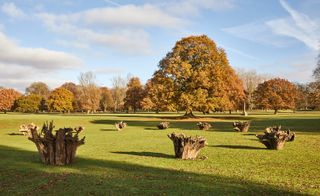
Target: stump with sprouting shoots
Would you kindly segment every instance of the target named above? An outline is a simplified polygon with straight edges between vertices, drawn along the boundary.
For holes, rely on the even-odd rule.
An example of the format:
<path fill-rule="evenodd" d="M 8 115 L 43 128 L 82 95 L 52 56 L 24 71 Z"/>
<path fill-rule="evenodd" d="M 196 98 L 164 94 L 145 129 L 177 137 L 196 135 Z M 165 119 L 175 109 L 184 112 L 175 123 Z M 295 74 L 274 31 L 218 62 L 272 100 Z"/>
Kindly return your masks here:
<path fill-rule="evenodd" d="M 291 130 L 283 131 L 281 130 L 281 126 L 276 126 L 272 127 L 268 127 L 264 133 L 265 134 L 257 135 L 256 136 L 259 140 L 262 143 L 269 149 L 282 150 L 286 142 L 289 142 L 294 141 L 295 137 L 295 133 L 290 131 Z"/>
<path fill-rule="evenodd" d="M 172 133 L 167 136 L 172 140 L 174 147 L 175 156 L 176 158 L 187 159 L 192 159 L 192 160 L 196 159 L 201 149 L 205 147 L 207 145 L 206 140 L 207 139 L 201 136 L 189 137 L 188 137 L 183 134 L 180 134 Z"/>
<path fill-rule="evenodd" d="M 54 127 L 53 121 L 49 122 L 51 123 L 45 122 L 39 132 L 38 128 L 35 124 L 23 125 L 20 126 L 20 132 L 27 136 L 29 140 L 33 142 L 36 146 L 40 156 L 41 161 L 45 164 L 56 165 L 68 165 L 74 162 L 76 153 L 78 147 L 84 144 L 85 136 L 81 140 L 79 137 L 79 133 L 85 129 L 81 126 L 74 128 L 60 128 L 54 131 L 55 125 Z"/>
<path fill-rule="evenodd" d="M 242 122 L 238 121 L 240 122 L 233 122 L 233 129 L 238 132 L 243 132 L 245 133 L 249 131 L 250 123 L 251 122 Z"/>
<path fill-rule="evenodd" d="M 127 123 L 126 123 L 122 121 L 118 122 L 115 123 L 115 128 L 119 131 L 123 130 L 126 126 L 127 128 Z"/>
<path fill-rule="evenodd" d="M 170 123 L 168 122 L 161 122 L 157 125 L 158 129 L 165 129 L 169 128 Z"/>
<path fill-rule="evenodd" d="M 200 130 L 209 130 L 212 126 L 210 123 L 206 122 L 198 122 L 197 125 L 198 126 Z"/>

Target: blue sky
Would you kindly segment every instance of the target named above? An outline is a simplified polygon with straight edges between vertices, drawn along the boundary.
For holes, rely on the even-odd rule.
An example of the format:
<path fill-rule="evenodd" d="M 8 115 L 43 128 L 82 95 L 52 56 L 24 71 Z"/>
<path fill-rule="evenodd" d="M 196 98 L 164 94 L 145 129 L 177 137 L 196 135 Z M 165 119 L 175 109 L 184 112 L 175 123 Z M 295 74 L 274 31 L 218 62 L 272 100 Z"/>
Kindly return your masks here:
<path fill-rule="evenodd" d="M 15 88 L 22 91 L 31 83 L 35 81 L 44 81 L 53 89 L 67 81 L 76 82 L 80 72 L 93 71 L 96 75 L 98 85 L 111 87 L 111 78 L 119 75 L 125 77 L 129 74 L 140 77 L 143 83 L 150 78 L 157 68 L 157 64 L 174 45 L 176 41 L 186 36 L 206 34 L 220 46 L 226 50 L 230 63 L 235 69 L 255 70 L 259 73 L 285 78 L 295 82 L 307 82 L 312 80 L 311 75 L 316 63 L 316 57 L 319 52 L 320 41 L 320 0 L 270 0 L 266 1 L 252 0 L 164 0 L 160 1 L 156 0 L 143 1 L 139 0 L 79 0 L 75 1 L 67 0 L 0 0 L 0 86 Z"/>

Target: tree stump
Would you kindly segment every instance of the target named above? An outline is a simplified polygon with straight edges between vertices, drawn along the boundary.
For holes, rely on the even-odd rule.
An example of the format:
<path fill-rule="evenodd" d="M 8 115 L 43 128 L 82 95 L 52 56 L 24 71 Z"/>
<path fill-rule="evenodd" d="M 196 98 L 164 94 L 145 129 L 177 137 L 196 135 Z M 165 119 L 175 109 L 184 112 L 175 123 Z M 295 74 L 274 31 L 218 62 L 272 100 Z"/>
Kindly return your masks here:
<path fill-rule="evenodd" d="M 197 125 L 198 126 L 200 130 L 208 130 L 213 126 L 209 123 L 205 122 L 198 122 Z"/>
<path fill-rule="evenodd" d="M 171 123 L 167 122 L 161 122 L 156 126 L 160 129 L 165 129 L 169 128 L 169 124 Z"/>
<path fill-rule="evenodd" d="M 126 127 L 127 125 L 128 124 L 122 121 L 115 123 L 115 126 L 118 131 L 120 131 Z"/>
<path fill-rule="evenodd" d="M 170 134 L 168 134 L 168 136 L 173 142 L 175 154 L 175 157 L 183 159 L 192 159 L 192 160 L 196 159 L 201 149 L 204 148 L 207 143 L 205 138 L 201 136 L 191 137 L 187 137 L 183 134 L 179 134 L 177 135 L 174 133 Z"/>
<path fill-rule="evenodd" d="M 85 137 L 79 140 L 78 134 L 85 129 L 82 127 L 77 127 L 73 129 L 71 128 L 61 128 L 56 131 L 55 136 L 53 133 L 54 125 L 52 120 L 50 123 L 46 122 L 39 133 L 37 126 L 33 124 L 25 125 L 20 125 L 20 131 L 26 135 L 28 139 L 35 143 L 39 153 L 41 161 L 45 164 L 56 165 L 67 165 L 73 163 L 76 155 L 76 151 L 79 146 L 84 144 Z"/>
<path fill-rule="evenodd" d="M 268 127 L 264 133 L 264 135 L 256 135 L 260 142 L 264 144 L 268 149 L 272 149 L 279 150 L 283 149 L 285 142 L 289 142 L 294 141 L 295 137 L 295 133 L 294 132 L 290 132 L 290 130 L 286 131 L 281 131 L 281 126 L 277 126 L 273 127 Z"/>
<path fill-rule="evenodd" d="M 36 128 L 36 125 L 33 123 L 31 123 L 27 125 L 24 124 L 20 125 L 19 129 L 19 133 L 20 131 L 23 135 L 27 136 L 28 133 L 30 129 L 32 129 Z"/>
<path fill-rule="evenodd" d="M 233 127 L 234 127 L 233 129 L 238 132 L 248 132 L 250 126 L 250 122 L 242 122 L 238 121 L 240 122 L 233 122 Z"/>

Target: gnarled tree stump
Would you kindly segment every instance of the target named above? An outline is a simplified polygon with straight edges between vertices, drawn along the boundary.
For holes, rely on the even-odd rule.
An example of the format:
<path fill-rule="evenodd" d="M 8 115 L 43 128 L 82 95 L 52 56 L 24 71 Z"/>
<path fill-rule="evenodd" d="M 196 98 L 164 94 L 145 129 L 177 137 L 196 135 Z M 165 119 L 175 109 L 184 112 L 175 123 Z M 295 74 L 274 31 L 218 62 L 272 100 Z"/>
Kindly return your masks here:
<path fill-rule="evenodd" d="M 238 132 L 248 132 L 250 126 L 250 122 L 242 122 L 238 121 L 240 122 L 233 122 L 233 127 L 234 127 L 233 129 Z"/>
<path fill-rule="evenodd" d="M 61 128 L 56 131 L 55 136 L 53 133 L 54 125 L 52 121 L 50 123 L 46 122 L 39 133 L 37 126 L 33 124 L 25 125 L 20 125 L 20 131 L 24 133 L 28 138 L 30 140 L 35 143 L 39 153 L 41 161 L 46 164 L 55 165 L 65 165 L 73 163 L 76 155 L 76 151 L 79 146 L 84 144 L 85 137 L 79 140 L 78 134 L 85 128 L 81 127 L 77 127 L 73 129 L 71 128 Z"/>
<path fill-rule="evenodd" d="M 191 137 L 187 137 L 183 134 L 179 134 L 177 135 L 174 133 L 170 134 L 168 134 L 168 137 L 172 140 L 174 145 L 175 157 L 183 159 L 196 159 L 201 149 L 204 148 L 207 143 L 205 138 L 201 136 Z"/>
<path fill-rule="evenodd" d="M 36 125 L 33 123 L 31 123 L 27 125 L 24 124 L 20 125 L 19 129 L 19 133 L 20 131 L 23 135 L 27 136 L 28 132 L 32 129 L 36 128 Z"/>
<path fill-rule="evenodd" d="M 167 122 L 161 122 L 156 126 L 160 129 L 165 129 L 169 128 L 169 124 L 171 123 Z"/>
<path fill-rule="evenodd" d="M 277 126 L 273 127 L 268 127 L 264 133 L 264 135 L 256 135 L 260 142 L 264 144 L 268 149 L 272 149 L 279 150 L 283 149 L 285 142 L 289 142 L 294 141 L 295 137 L 295 133 L 294 132 L 290 132 L 290 130 L 286 131 L 281 131 L 281 126 Z"/>
<path fill-rule="evenodd" d="M 197 125 L 198 126 L 200 130 L 208 130 L 213 126 L 209 123 L 205 122 L 198 122 Z"/>
<path fill-rule="evenodd" d="M 115 123 L 115 126 L 118 131 L 120 131 L 126 127 L 127 125 L 128 124 L 122 121 Z"/>

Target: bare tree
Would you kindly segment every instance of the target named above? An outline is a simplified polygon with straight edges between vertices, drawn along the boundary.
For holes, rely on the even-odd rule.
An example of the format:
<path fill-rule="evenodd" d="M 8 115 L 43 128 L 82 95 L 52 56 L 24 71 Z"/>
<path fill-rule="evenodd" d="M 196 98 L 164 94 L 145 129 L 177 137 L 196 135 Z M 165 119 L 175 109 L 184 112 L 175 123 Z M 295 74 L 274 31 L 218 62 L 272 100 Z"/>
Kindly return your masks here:
<path fill-rule="evenodd" d="M 87 111 L 87 113 L 94 112 L 99 108 L 100 98 L 100 90 L 97 86 L 95 82 L 96 78 L 93 72 L 84 72 L 86 73 L 81 73 L 78 79 L 79 79 L 80 89 L 80 100 L 81 108 Z"/>
<path fill-rule="evenodd" d="M 243 82 L 244 87 L 246 94 L 246 102 L 248 105 L 247 109 L 252 110 L 254 106 L 253 99 L 253 94 L 259 84 L 269 79 L 270 77 L 270 76 L 259 74 L 254 70 L 249 70 L 249 71 L 241 69 L 237 70 L 239 76 Z"/>
<path fill-rule="evenodd" d="M 313 75 L 316 81 L 320 81 L 320 53 L 317 58 L 318 58 L 317 64 L 316 67 L 313 72 Z"/>
<path fill-rule="evenodd" d="M 114 111 L 117 111 L 124 107 L 124 99 L 126 96 L 126 89 L 127 83 L 126 79 L 122 78 L 121 76 L 117 76 L 117 77 L 112 78 L 112 84 L 113 86 L 112 91 L 112 95 L 114 102 Z"/>
<path fill-rule="evenodd" d="M 48 85 L 43 82 L 33 82 L 30 86 L 26 88 L 26 94 L 28 95 L 33 94 L 42 96 L 46 98 L 49 96 L 50 92 Z"/>

